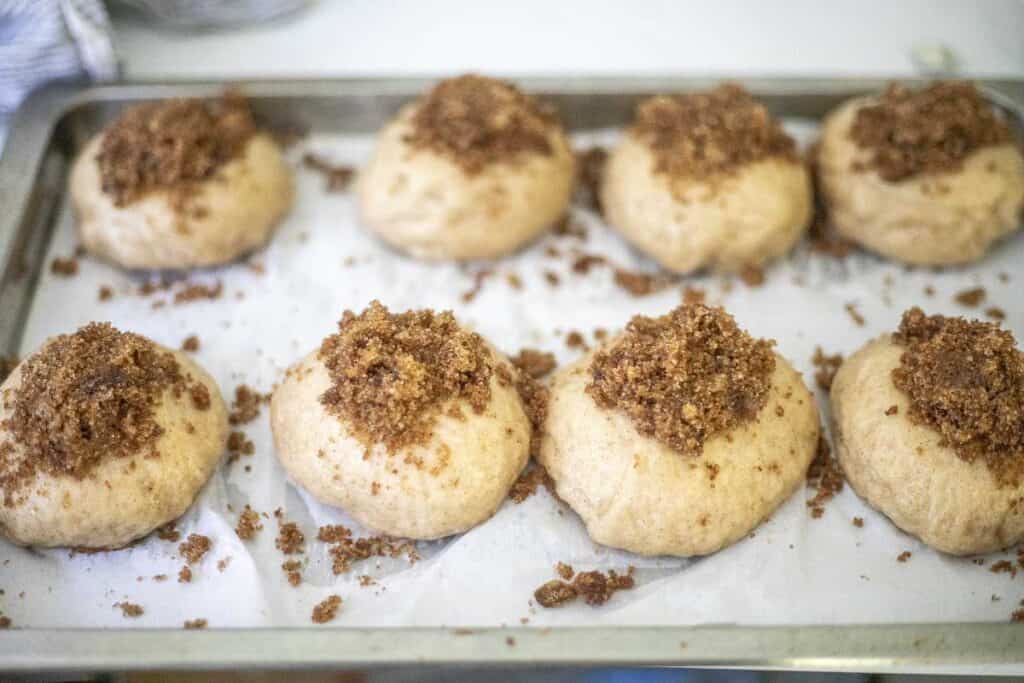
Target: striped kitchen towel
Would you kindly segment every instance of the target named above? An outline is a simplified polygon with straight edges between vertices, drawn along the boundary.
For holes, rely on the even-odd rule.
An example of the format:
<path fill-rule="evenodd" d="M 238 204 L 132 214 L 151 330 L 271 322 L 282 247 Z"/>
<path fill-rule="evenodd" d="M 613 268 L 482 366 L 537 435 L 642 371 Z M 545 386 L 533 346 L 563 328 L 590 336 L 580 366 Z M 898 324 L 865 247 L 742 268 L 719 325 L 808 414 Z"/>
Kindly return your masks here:
<path fill-rule="evenodd" d="M 98 80 L 111 80 L 117 76 L 118 66 L 113 46 L 110 23 L 101 0 L 0 0 L 0 120 L 14 111 L 28 93 L 49 81 L 79 77 L 88 77 Z"/>

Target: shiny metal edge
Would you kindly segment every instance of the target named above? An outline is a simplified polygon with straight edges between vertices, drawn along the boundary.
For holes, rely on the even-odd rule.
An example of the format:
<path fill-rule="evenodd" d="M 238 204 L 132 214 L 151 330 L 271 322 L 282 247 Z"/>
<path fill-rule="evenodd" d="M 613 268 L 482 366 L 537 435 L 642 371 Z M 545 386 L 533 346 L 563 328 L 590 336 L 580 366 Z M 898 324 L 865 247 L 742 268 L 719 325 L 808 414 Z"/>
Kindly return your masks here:
<path fill-rule="evenodd" d="M 1024 626 L 991 623 L 859 625 L 642 627 L 471 629 L 427 628 L 286 628 L 183 630 L 151 629 L 13 629 L 0 632 L 0 671 L 19 672 L 172 669 L 262 669 L 474 664 L 531 665 L 653 665 L 876 672 L 966 672 L 981 666 L 989 673 L 1024 674 Z M 52 85 L 32 95 L 14 116 L 0 163 L 0 353 L 11 353 L 19 342 L 22 320 L 42 264 L 52 208 L 38 192 L 40 183 L 55 176 L 64 182 L 69 160 L 55 150 L 53 136 L 64 119 L 78 107 L 172 97 L 217 95 L 225 83 L 191 81 L 82 86 L 73 84 Z M 319 98 L 414 97 L 436 79 L 361 78 L 329 80 L 232 80 L 252 98 Z M 529 91 L 562 95 L 632 95 L 706 88 L 721 82 L 721 77 L 639 77 L 513 78 Z M 733 78 L 759 96 L 848 96 L 877 90 L 893 79 Z M 1024 80 L 976 80 L 995 101 L 1024 121 Z"/>

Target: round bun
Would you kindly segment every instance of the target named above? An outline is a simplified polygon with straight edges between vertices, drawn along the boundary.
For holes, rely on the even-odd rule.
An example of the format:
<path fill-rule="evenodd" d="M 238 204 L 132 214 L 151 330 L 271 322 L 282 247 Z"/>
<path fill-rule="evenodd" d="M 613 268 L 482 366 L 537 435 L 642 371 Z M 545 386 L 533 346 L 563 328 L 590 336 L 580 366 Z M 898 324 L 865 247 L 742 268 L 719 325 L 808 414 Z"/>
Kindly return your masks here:
<path fill-rule="evenodd" d="M 157 389 L 149 418 L 138 420 L 119 433 L 110 431 L 116 428 L 88 411 L 97 409 L 113 417 L 116 406 L 131 418 L 140 408 L 117 375 L 103 372 L 116 357 L 111 354 L 76 377 L 52 366 L 46 403 L 19 406 L 19 395 L 26 386 L 25 374 L 30 372 L 36 383 L 43 377 L 32 366 L 69 340 L 81 342 L 83 333 L 101 326 L 90 325 L 73 335 L 52 338 L 17 366 L 0 388 L 0 489 L 5 503 L 0 505 L 0 535 L 23 546 L 110 549 L 121 547 L 184 514 L 211 475 L 223 452 L 228 429 L 226 406 L 213 379 L 186 356 L 133 335 L 124 335 L 142 341 L 147 353 L 158 354 L 163 360 L 174 359 L 182 383 Z M 97 443 L 113 434 L 113 450 L 144 431 L 153 437 L 136 450 L 124 449 L 117 458 L 99 449 L 90 457 L 80 451 L 65 451 L 51 444 L 66 444 L 72 432 L 88 433 L 90 427 Z M 16 424 L 26 416 L 23 409 L 37 412 L 36 420 L 49 420 L 49 431 L 36 431 L 34 445 L 26 445 Z M 63 402 L 75 403 L 88 396 L 103 402 L 64 413 L 48 411 Z M 116 341 L 105 346 L 123 349 Z M 94 352 L 103 346 L 93 345 Z"/>
<path fill-rule="evenodd" d="M 441 83 L 427 98 L 406 107 L 380 133 L 372 159 L 359 175 L 357 191 L 362 222 L 390 245 L 416 258 L 434 260 L 465 260 L 497 257 L 512 252 L 539 236 L 562 216 L 568 206 L 574 179 L 575 158 L 562 127 L 533 101 L 509 85 L 481 77 L 464 77 Z"/>
<path fill-rule="evenodd" d="M 978 147 L 946 169 L 910 173 L 911 169 L 889 169 L 883 174 L 871 167 L 872 152 L 857 143 L 851 134 L 859 112 L 878 104 L 878 98 L 851 99 L 824 120 L 816 162 L 819 184 L 827 205 L 830 222 L 841 235 L 883 256 L 911 264 L 938 265 L 970 263 L 979 260 L 996 241 L 1012 233 L 1020 226 L 1024 197 L 1024 158 L 1019 147 L 1010 141 Z"/>
<path fill-rule="evenodd" d="M 721 132 L 722 140 L 705 141 L 701 136 L 708 128 L 698 128 L 686 115 L 699 121 L 701 101 L 691 105 L 691 98 L 706 97 L 710 107 L 740 107 L 743 111 L 759 108 L 747 95 L 728 90 L 723 93 L 679 98 L 656 97 L 641 105 L 637 122 L 611 153 L 604 172 L 600 192 L 605 218 L 631 243 L 669 270 L 684 274 L 708 267 L 726 272 L 762 264 L 786 254 L 807 230 L 812 216 L 812 193 L 810 173 L 785 142 L 793 143 L 778 129 L 778 146 L 756 154 L 756 146 L 726 137 L 735 135 L 734 129 Z M 716 167 L 701 160 L 688 165 L 679 149 L 691 149 L 700 142 L 712 146 L 738 145 L 731 160 Z M 680 118 L 677 130 L 666 132 L 660 116 L 655 131 L 646 128 L 656 114 L 644 112 L 663 109 Z"/>
<path fill-rule="evenodd" d="M 638 430 L 636 423 L 623 411 L 601 407 L 587 390 L 596 351 L 557 374 L 552 382 L 548 412 L 538 458 L 556 484 L 557 493 L 581 517 L 591 538 L 599 543 L 644 555 L 694 556 L 712 553 L 745 537 L 799 487 L 815 454 L 820 431 L 816 404 L 797 373 L 777 355 L 764 405 L 752 419 L 705 440 L 701 454 L 685 454 Z"/>
<path fill-rule="evenodd" d="M 992 552 L 1024 540 L 1024 485 L 999 486 L 983 460 L 965 461 L 950 447 L 943 444 L 943 436 L 938 431 L 909 419 L 910 398 L 893 384 L 892 375 L 906 349 L 894 343 L 891 336 L 886 335 L 866 345 L 844 362 L 832 381 L 831 400 L 837 456 L 849 484 L 861 498 L 887 516 L 896 526 L 938 550 L 957 555 Z"/>
<path fill-rule="evenodd" d="M 504 367 L 507 374 L 493 373 L 487 383 L 489 395 L 484 404 L 475 407 L 464 397 L 452 397 L 438 404 L 422 438 L 390 447 L 381 440 L 369 443 L 354 422 L 331 411 L 324 401 L 334 382 L 320 352 L 313 352 L 289 370 L 283 382 L 275 389 L 271 403 L 271 422 L 277 456 L 290 478 L 321 502 L 342 508 L 364 527 L 389 535 L 414 539 L 433 539 L 463 532 L 493 516 L 528 460 L 532 425 L 514 384 L 502 379 L 513 373 L 510 363 L 488 346 L 486 361 L 495 368 Z"/>
<path fill-rule="evenodd" d="M 107 189 L 113 182 L 105 177 L 99 160 L 109 129 L 89 142 L 74 164 L 70 177 L 70 190 L 82 244 L 90 253 L 129 269 L 179 269 L 210 266 L 227 263 L 265 244 L 293 203 L 294 191 L 292 174 L 277 143 L 267 134 L 256 132 L 247 137 L 230 159 L 221 160 L 201 177 L 145 187 L 121 197 Z"/>

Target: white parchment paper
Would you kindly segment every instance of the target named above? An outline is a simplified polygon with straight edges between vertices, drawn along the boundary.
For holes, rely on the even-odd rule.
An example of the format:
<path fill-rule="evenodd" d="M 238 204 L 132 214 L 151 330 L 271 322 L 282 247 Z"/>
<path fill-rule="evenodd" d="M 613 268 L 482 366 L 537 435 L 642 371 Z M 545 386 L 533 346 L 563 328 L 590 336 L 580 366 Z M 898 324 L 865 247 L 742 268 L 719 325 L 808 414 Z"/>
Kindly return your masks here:
<path fill-rule="evenodd" d="M 357 563 L 351 573 L 334 577 L 325 545 L 315 540 L 318 525 L 341 522 L 363 533 L 343 512 L 319 504 L 288 483 L 275 458 L 266 411 L 243 429 L 255 443 L 256 455 L 219 469 L 178 526 L 182 534 L 205 533 L 214 543 L 189 584 L 177 584 L 178 546 L 153 537 L 120 552 L 70 556 L 67 550 L 33 551 L 0 542 L 0 610 L 19 627 L 179 627 L 185 619 L 206 618 L 212 627 L 309 625 L 312 606 L 334 592 L 345 601 L 332 627 L 423 625 L 469 626 L 528 625 L 810 624 L 947 621 L 1005 621 L 1024 595 L 1024 580 L 930 550 L 899 531 L 845 488 L 815 521 L 804 506 L 810 492 L 801 489 L 749 538 L 715 555 L 692 560 L 642 558 L 591 543 L 578 517 L 542 489 L 521 505 L 506 502 L 492 519 L 463 535 L 418 546 L 423 559 L 414 565 L 390 558 Z M 509 354 L 527 346 L 553 351 L 562 363 L 577 357 L 564 343 L 567 331 L 619 330 L 633 314 L 661 314 L 678 304 L 683 284 L 704 287 L 711 302 L 724 304 L 750 333 L 771 338 L 813 387 L 812 353 L 818 344 L 828 353 L 850 353 L 872 337 L 897 325 L 902 311 L 915 303 L 934 313 L 968 314 L 952 300 L 955 292 L 972 285 L 987 288 L 988 302 L 1007 311 L 1006 326 L 1024 339 L 1024 305 L 1021 301 L 1024 235 L 1003 243 L 979 266 L 941 271 L 913 270 L 857 252 L 843 261 L 800 251 L 767 271 L 767 282 L 757 289 L 711 276 L 692 278 L 650 297 L 633 298 L 614 284 L 610 268 L 595 267 L 587 276 L 572 273 L 568 256 L 575 249 L 604 256 L 623 267 L 654 271 L 654 263 L 635 252 L 586 209 L 574 208 L 576 218 L 589 227 L 588 239 L 549 236 L 499 263 L 462 266 L 418 263 L 390 251 L 359 227 L 352 195 L 324 193 L 322 176 L 300 167 L 301 154 L 309 149 L 338 162 L 362 165 L 372 147 L 368 136 L 311 136 L 287 152 L 297 168 L 298 202 L 270 245 L 249 260 L 264 266 L 262 275 L 243 263 L 191 275 L 192 282 L 224 283 L 221 299 L 152 308 L 166 293 L 138 297 L 139 277 L 87 258 L 74 278 L 43 275 L 20 351 L 26 355 L 50 335 L 71 331 L 92 320 L 106 320 L 175 348 L 193 332 L 203 344 L 196 358 L 216 378 L 228 400 L 242 382 L 267 392 L 289 366 L 330 334 L 344 309 L 361 309 L 374 297 L 396 310 L 419 307 L 455 310 L 456 316 Z M 637 588 L 617 594 L 601 609 L 579 603 L 550 611 L 530 606 L 533 589 L 553 577 L 556 561 L 571 563 L 577 570 L 637 568 Z M 281 507 L 307 537 L 303 584 L 291 588 L 280 566 L 286 558 L 273 546 L 278 527 L 271 517 L 253 542 L 241 542 L 233 531 L 239 512 L 246 503 L 265 513 Z M 48 258 L 71 255 L 75 246 L 73 219 L 65 204 Z M 495 270 L 472 303 L 460 299 L 485 265 Z M 124 599 L 144 606 L 144 616 L 127 620 L 113 604 Z M 853 302 L 867 321 L 858 327 L 843 307 Z M 789 122 L 804 142 L 814 134 L 812 125 Z M 613 132 L 577 136 L 584 142 L 609 141 Z M 114 288 L 112 301 L 97 301 L 101 284 Z M 545 270 L 559 274 L 561 286 L 548 285 Z M 544 252 L 551 244 L 567 256 L 553 259 Z M 521 291 L 508 284 L 509 272 L 523 280 Z M 373 576 L 376 585 L 360 587 L 361 574 Z M 895 560 L 903 550 L 913 554 L 905 564 Z M 815 388 L 819 404 L 827 416 L 825 397 Z M 1011 554 L 985 557 L 988 565 Z"/>

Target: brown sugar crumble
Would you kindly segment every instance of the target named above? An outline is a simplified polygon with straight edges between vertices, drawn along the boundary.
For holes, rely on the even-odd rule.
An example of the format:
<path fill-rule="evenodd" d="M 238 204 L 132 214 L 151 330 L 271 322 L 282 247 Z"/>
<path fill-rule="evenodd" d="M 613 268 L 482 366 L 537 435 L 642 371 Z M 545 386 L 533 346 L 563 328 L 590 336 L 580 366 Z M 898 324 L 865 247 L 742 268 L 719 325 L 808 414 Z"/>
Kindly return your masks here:
<path fill-rule="evenodd" d="M 632 589 L 636 584 L 633 577 L 634 569 L 631 565 L 626 574 L 619 574 L 612 569 L 607 572 L 595 571 L 579 572 L 573 577 L 571 567 L 559 563 L 555 569 L 564 580 L 558 579 L 546 582 L 534 592 L 534 598 L 539 605 L 546 608 L 558 607 L 582 597 L 588 605 L 597 606 L 605 604 L 616 591 Z M 565 577 L 568 569 L 569 578 Z"/>
<path fill-rule="evenodd" d="M 186 561 L 190 565 L 200 562 L 203 557 L 212 547 L 212 542 L 209 537 L 194 533 L 189 535 L 185 541 L 179 545 L 178 549 L 180 554 Z"/>
<path fill-rule="evenodd" d="M 845 304 L 844 308 L 854 323 L 858 326 L 862 327 L 866 324 L 866 320 L 856 307 L 856 304 L 852 302 Z"/>
<path fill-rule="evenodd" d="M 863 518 L 859 517 L 852 517 L 852 525 L 858 528 L 863 528 L 864 524 Z"/>
<path fill-rule="evenodd" d="M 815 368 L 815 373 L 814 375 L 816 383 L 821 389 L 826 391 L 830 390 L 835 374 L 841 366 L 843 362 L 843 357 L 841 354 L 829 355 L 824 353 L 820 346 L 816 346 L 812 359 L 812 363 Z"/>
<path fill-rule="evenodd" d="M 10 395 L 8 418 L 1 424 L 31 457 L 14 455 L 14 449 L 0 451 L 0 482 L 5 504 L 13 505 L 15 492 L 38 472 L 81 479 L 108 458 L 126 458 L 140 454 L 157 456 L 156 443 L 165 430 L 156 421 L 156 410 L 168 393 L 175 398 L 207 388 L 183 372 L 172 352 L 163 351 L 143 336 L 120 332 L 107 323 L 90 323 L 72 334 L 58 335 L 41 351 L 28 358 L 21 366 L 21 385 Z M 205 408 L 192 400 L 197 410 Z"/>
<path fill-rule="evenodd" d="M 912 555 L 911 551 L 903 551 L 896 557 L 897 561 L 901 563 L 905 563 L 909 560 Z"/>
<path fill-rule="evenodd" d="M 156 529 L 155 533 L 160 540 L 174 543 L 180 541 L 180 533 L 176 529 L 176 521 L 172 521 Z"/>
<path fill-rule="evenodd" d="M 179 583 L 188 583 L 192 581 L 193 576 L 191 568 L 188 565 L 184 565 L 180 568 L 177 579 Z"/>
<path fill-rule="evenodd" d="M 987 293 L 984 287 L 976 287 L 958 291 L 954 297 L 954 301 L 963 306 L 971 308 L 976 307 L 985 300 Z"/>
<path fill-rule="evenodd" d="M 1017 567 L 1011 562 L 1007 560 L 1001 560 L 992 564 L 989 568 L 989 572 L 996 574 L 1006 573 L 1010 575 L 1011 579 L 1016 577 L 1017 571 Z"/>
<path fill-rule="evenodd" d="M 558 562 L 555 566 L 556 572 L 563 580 L 568 581 L 572 580 L 575 572 L 572 566 L 562 562 Z"/>
<path fill-rule="evenodd" d="M 603 213 L 600 198 L 600 189 L 609 152 L 603 147 L 595 146 L 576 152 L 577 184 L 577 194 L 580 198 L 583 205 L 588 206 L 599 213 Z"/>
<path fill-rule="evenodd" d="M 683 290 L 681 300 L 684 305 L 702 304 L 705 303 L 706 297 L 706 291 L 703 289 L 691 286 L 686 286 Z"/>
<path fill-rule="evenodd" d="M 655 96 L 640 103 L 630 133 L 649 146 L 654 155 L 654 171 L 675 178 L 706 178 L 730 173 L 747 164 L 770 158 L 777 158 L 798 161 L 796 145 L 763 105 L 759 103 L 743 88 L 734 84 L 724 84 L 711 91 L 673 96 Z"/>
<path fill-rule="evenodd" d="M 194 99 L 176 99 L 139 105 L 126 109 L 104 134 L 97 159 L 103 192 L 111 196 L 116 206 L 123 207 L 141 198 L 150 192 L 162 189 L 174 191 L 176 197 L 183 198 L 193 193 L 197 184 L 214 177 L 223 165 L 240 156 L 256 130 L 247 100 L 236 94 L 229 94 L 216 101 L 206 102 Z"/>
<path fill-rule="evenodd" d="M 263 529 L 259 514 L 247 504 L 241 513 L 237 524 L 235 528 L 236 533 L 241 540 L 251 540 L 255 537 L 257 533 Z"/>
<path fill-rule="evenodd" d="M 549 136 L 561 127 L 553 111 L 509 83 L 476 75 L 469 74 L 440 82 L 417 105 L 411 119 L 411 130 L 403 139 L 412 147 L 431 151 L 449 158 L 468 174 L 477 174 L 490 164 L 514 162 L 528 154 L 549 155 L 553 152 Z"/>
<path fill-rule="evenodd" d="M 1006 319 L 1006 314 L 1004 310 L 998 307 L 990 307 L 985 309 L 984 314 L 989 318 L 998 321 L 1002 321 Z"/>
<path fill-rule="evenodd" d="M 1013 335 L 996 324 L 935 315 L 927 316 L 916 306 L 905 313 L 893 341 L 904 348 L 899 367 L 892 371 L 893 384 L 910 398 L 908 417 L 912 422 L 932 428 L 942 436 L 942 444 L 953 449 L 961 459 L 971 463 L 979 459 L 985 463 L 999 485 L 1016 485 L 1024 475 L 1024 352 L 1018 351 Z"/>
<path fill-rule="evenodd" d="M 73 258 L 63 258 L 57 257 L 52 260 L 50 267 L 51 273 L 57 276 L 64 277 L 73 277 L 78 273 L 79 267 L 77 259 Z"/>
<path fill-rule="evenodd" d="M 113 607 L 121 609 L 123 616 L 127 618 L 136 618 L 142 616 L 144 613 L 144 608 L 140 605 L 128 602 L 119 602 L 114 604 Z"/>
<path fill-rule="evenodd" d="M 197 301 L 206 300 L 215 300 L 220 298 L 223 292 L 223 284 L 219 280 L 211 285 L 200 283 L 188 283 L 181 289 L 174 294 L 173 301 L 175 305 L 180 305 Z"/>
<path fill-rule="evenodd" d="M 271 394 L 262 394 L 243 384 L 235 388 L 235 396 L 229 415 L 229 423 L 236 426 L 249 423 L 257 418 L 260 414 L 260 405 L 270 402 Z"/>
<path fill-rule="evenodd" d="M 739 274 L 741 279 L 745 285 L 752 288 L 756 288 L 762 286 L 766 279 L 764 271 L 760 266 L 748 265 L 741 269 Z"/>
<path fill-rule="evenodd" d="M 860 147 L 872 154 L 867 162 L 854 165 L 854 171 L 873 170 L 885 181 L 896 182 L 919 175 L 945 173 L 959 170 L 966 158 L 980 148 L 1006 143 L 1011 140 L 1009 128 L 996 114 L 993 107 L 970 82 L 937 82 L 916 92 L 894 83 L 871 104 L 857 111 L 849 136 Z"/>
<path fill-rule="evenodd" d="M 232 463 L 238 459 L 242 455 L 249 456 L 253 455 L 255 451 L 254 444 L 242 431 L 234 431 L 229 434 L 226 445 L 229 456 L 228 462 Z"/>
<path fill-rule="evenodd" d="M 822 434 L 819 439 L 816 455 L 808 470 L 806 479 L 808 486 L 816 490 L 815 496 L 806 502 L 808 508 L 813 519 L 821 518 L 824 513 L 824 505 L 843 489 L 844 483 L 843 473 L 837 460 L 832 457 L 830 445 Z"/>
<path fill-rule="evenodd" d="M 490 353 L 480 335 L 462 330 L 450 312 L 439 313 L 429 310 L 392 314 L 376 300 L 359 315 L 346 310 L 339 324 L 339 332 L 326 338 L 320 347 L 319 358 L 327 367 L 333 384 L 319 397 L 327 412 L 351 425 L 355 435 L 368 447 L 380 443 L 393 453 L 401 447 L 426 440 L 444 404 L 451 400 L 465 401 L 475 413 L 481 413 L 491 399 L 490 379 L 493 371 Z"/>
<path fill-rule="evenodd" d="M 510 359 L 513 364 L 522 371 L 534 379 L 538 379 L 550 373 L 556 366 L 555 356 L 551 353 L 528 348 L 524 348 L 515 356 Z"/>
<path fill-rule="evenodd" d="M 540 486 L 544 486 L 550 492 L 555 495 L 554 483 L 544 467 L 534 462 L 532 467 L 525 469 L 513 484 L 507 496 L 516 504 L 522 503 L 537 492 Z"/>
<path fill-rule="evenodd" d="M 663 290 L 672 285 L 673 279 L 663 273 L 653 274 L 616 268 L 613 275 L 613 282 L 632 296 L 637 297 L 647 296 Z"/>
<path fill-rule="evenodd" d="M 293 587 L 297 587 L 301 584 L 302 578 L 301 569 L 303 564 L 298 560 L 289 560 L 281 564 L 281 568 L 286 574 L 288 583 Z"/>
<path fill-rule="evenodd" d="M 279 530 L 278 535 L 275 540 L 275 547 L 285 555 L 297 554 L 302 553 L 305 541 L 305 536 L 296 523 L 292 522 L 284 522 L 282 517 L 278 516 Z"/>
<path fill-rule="evenodd" d="M 570 331 L 567 335 L 565 341 L 567 347 L 574 350 L 588 351 L 589 347 L 585 339 L 581 333 L 577 331 Z"/>
<path fill-rule="evenodd" d="M 313 609 L 311 617 L 313 623 L 320 624 L 326 623 L 331 621 L 335 618 L 342 603 L 342 599 L 337 594 L 329 596 L 315 606 Z"/>
<path fill-rule="evenodd" d="M 323 157 L 310 151 L 303 155 L 302 162 L 305 167 L 323 175 L 325 182 L 325 190 L 330 193 L 341 193 L 346 192 L 355 176 L 355 170 L 352 166 L 334 164 L 328 161 Z"/>
<path fill-rule="evenodd" d="M 755 339 L 737 326 L 733 318 L 722 309 L 697 304 L 679 307 L 659 318 L 636 316 L 629 322 L 623 335 L 611 348 L 597 353 L 590 367 L 591 381 L 585 390 L 602 408 L 622 410 L 628 415 L 639 432 L 652 437 L 687 456 L 700 456 L 705 441 L 753 418 L 766 405 L 775 361 L 771 341 Z"/>
<path fill-rule="evenodd" d="M 190 630 L 206 629 L 208 623 L 207 619 L 203 618 L 198 618 L 191 620 L 186 620 L 184 623 L 184 628 Z"/>
<path fill-rule="evenodd" d="M 376 557 L 385 557 L 398 558 L 404 556 L 412 564 L 420 559 L 415 543 L 411 541 L 380 536 L 353 538 L 350 529 L 341 525 L 320 526 L 317 539 L 330 545 L 328 552 L 332 559 L 332 570 L 335 575 L 346 573 L 351 570 L 353 563 Z"/>
<path fill-rule="evenodd" d="M 193 353 L 198 352 L 200 348 L 200 341 L 198 336 L 193 334 L 187 337 L 182 343 L 181 350 L 186 352 Z"/>

